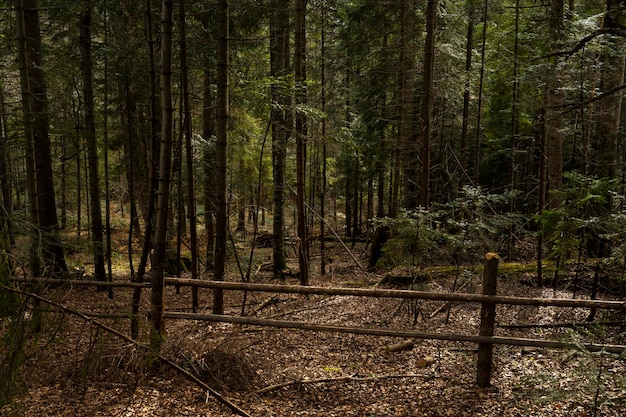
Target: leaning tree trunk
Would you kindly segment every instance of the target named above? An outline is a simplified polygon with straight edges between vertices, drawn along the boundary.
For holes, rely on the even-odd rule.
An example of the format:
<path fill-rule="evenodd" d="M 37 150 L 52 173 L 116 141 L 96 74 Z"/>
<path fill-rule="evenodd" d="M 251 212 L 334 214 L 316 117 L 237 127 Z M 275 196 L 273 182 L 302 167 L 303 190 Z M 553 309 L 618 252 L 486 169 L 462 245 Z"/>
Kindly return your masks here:
<path fill-rule="evenodd" d="M 155 241 L 152 265 L 151 321 L 152 321 L 151 345 L 158 353 L 165 333 L 165 328 L 163 316 L 164 310 L 164 274 L 166 255 L 166 243 L 169 208 L 170 188 L 173 114 L 171 77 L 172 67 L 172 28 L 173 0 L 162 0 L 161 56 L 161 140 L 159 166 L 159 179 L 157 205 L 157 214 L 155 228 Z"/>
<path fill-rule="evenodd" d="M 100 181 L 98 159 L 98 149 L 96 137 L 95 112 L 93 85 L 93 65 L 91 51 L 91 18 L 93 5 L 91 0 L 83 0 L 80 18 L 80 40 L 81 64 L 83 83 L 83 88 L 85 123 L 84 137 L 87 144 L 89 177 L 89 188 L 91 203 L 91 222 L 93 246 L 94 268 L 94 278 L 99 281 L 106 281 L 106 273 L 104 259 L 104 251 L 103 228 L 100 198 Z"/>
<path fill-rule="evenodd" d="M 229 96 L 228 92 L 229 40 L 229 9 L 228 0 L 219 0 L 217 15 L 218 44 L 217 53 L 217 106 L 216 129 L 217 135 L 216 158 L 216 235 L 214 277 L 216 281 L 224 280 L 226 258 L 227 236 L 227 225 L 228 221 L 226 199 L 227 163 L 228 121 L 229 114 L 228 101 Z M 215 289 L 213 295 L 213 314 L 224 314 L 223 290 Z"/>

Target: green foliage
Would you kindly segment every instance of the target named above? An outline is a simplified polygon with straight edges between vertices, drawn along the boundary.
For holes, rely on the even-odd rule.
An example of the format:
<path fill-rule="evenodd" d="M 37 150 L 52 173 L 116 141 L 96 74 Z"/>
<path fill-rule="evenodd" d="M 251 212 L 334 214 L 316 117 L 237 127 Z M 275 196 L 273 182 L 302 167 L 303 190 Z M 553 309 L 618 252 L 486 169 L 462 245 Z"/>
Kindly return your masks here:
<path fill-rule="evenodd" d="M 617 191 L 617 183 L 611 180 L 584 175 L 572 172 L 564 173 L 565 188 L 557 194 L 562 202 L 559 208 L 544 211 L 536 217 L 540 225 L 545 241 L 551 245 L 551 258 L 568 258 L 577 250 L 586 255 L 590 256 L 597 255 L 590 250 L 603 241 L 605 245 L 618 246 L 623 240 L 623 231 L 626 224 L 626 218 L 623 214 L 615 213 L 613 209 L 623 202 L 623 197 Z"/>
<path fill-rule="evenodd" d="M 492 194 L 478 187 L 464 186 L 456 199 L 449 203 L 433 206 L 432 210 L 419 209 L 410 211 L 405 211 L 397 218 L 388 218 L 376 220 L 377 225 L 388 226 L 392 232 L 392 236 L 383 249 L 384 255 L 379 266 L 395 266 L 402 263 L 447 263 L 451 261 L 455 263 L 480 260 L 485 252 L 497 250 L 502 244 L 500 240 L 507 236 L 512 226 L 521 227 L 524 220 L 522 216 L 510 214 L 507 209 L 510 199 L 515 197 L 518 193 Z"/>
<path fill-rule="evenodd" d="M 577 346 L 577 350 L 562 351 L 558 361 L 551 361 L 538 355 L 524 355 L 520 357 L 520 369 L 524 370 L 526 376 L 522 377 L 520 385 L 513 389 L 528 401 L 528 406 L 532 408 L 540 408 L 550 404 L 561 403 L 564 410 L 569 411 L 571 415 L 581 415 L 580 410 L 585 410 L 585 415 L 603 415 L 602 410 L 612 410 L 623 404 L 623 396 L 626 391 L 626 378 L 623 373 L 614 371 L 620 368 L 619 362 L 624 358 L 604 352 L 591 352 L 584 347 L 583 337 L 592 342 L 606 343 L 607 335 L 603 327 L 599 326 L 588 330 L 580 329 L 571 332 L 563 339 Z M 556 385 L 560 389 L 553 389 Z"/>

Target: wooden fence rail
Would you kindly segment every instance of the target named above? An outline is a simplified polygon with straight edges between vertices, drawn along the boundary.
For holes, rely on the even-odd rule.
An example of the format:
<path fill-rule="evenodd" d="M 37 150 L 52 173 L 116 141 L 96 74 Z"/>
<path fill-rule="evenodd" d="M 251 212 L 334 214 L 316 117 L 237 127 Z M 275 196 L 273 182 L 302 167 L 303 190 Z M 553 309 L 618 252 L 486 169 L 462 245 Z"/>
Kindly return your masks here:
<path fill-rule="evenodd" d="M 193 286 L 202 288 L 260 292 L 289 293 L 308 295 L 333 295 L 367 297 L 392 298 L 406 299 L 480 303 L 489 302 L 497 304 L 534 306 L 549 306 L 579 308 L 591 308 L 626 311 L 626 301 L 548 298 L 534 298 L 463 293 L 439 293 L 419 291 L 370 288 L 349 288 L 251 283 L 222 281 L 209 281 L 175 278 L 165 278 L 166 285 Z M 149 288 L 151 283 L 111 282 L 80 280 L 36 279 L 15 278 L 11 281 L 40 284 L 44 285 L 48 284 L 80 286 L 91 286 L 138 287 Z"/>
<path fill-rule="evenodd" d="M 167 312 L 163 316 L 168 319 L 180 319 L 262 326 L 280 328 L 286 328 L 315 331 L 358 334 L 365 335 L 438 340 L 448 341 L 482 343 L 549 348 L 577 349 L 583 346 L 591 352 L 603 351 L 620 354 L 626 350 L 626 346 L 618 345 L 585 343 L 581 344 L 561 341 L 506 337 L 451 334 L 430 332 L 394 330 L 374 328 L 340 326 L 293 321 L 222 315 Z"/>

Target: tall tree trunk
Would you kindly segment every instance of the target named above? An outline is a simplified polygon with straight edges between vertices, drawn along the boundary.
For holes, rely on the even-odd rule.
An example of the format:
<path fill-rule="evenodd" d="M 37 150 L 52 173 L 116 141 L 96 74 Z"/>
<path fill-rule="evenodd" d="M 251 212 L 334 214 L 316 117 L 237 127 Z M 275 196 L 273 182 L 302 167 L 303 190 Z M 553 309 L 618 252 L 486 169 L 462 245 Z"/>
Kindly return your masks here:
<path fill-rule="evenodd" d="M 152 318 L 151 345 L 158 353 L 165 333 L 165 328 L 163 316 L 164 310 L 164 273 L 166 254 L 168 216 L 169 212 L 172 153 L 172 135 L 173 113 L 171 77 L 172 73 L 172 28 L 173 0 L 162 0 L 161 55 L 161 140 L 159 164 L 159 180 L 157 204 L 157 214 L 155 228 L 155 247 L 152 263 L 152 279 L 151 310 Z"/>
<path fill-rule="evenodd" d="M 459 183 L 461 186 L 470 178 L 467 171 L 468 150 L 469 138 L 470 104 L 471 98 L 472 59 L 474 44 L 474 37 L 475 15 L 476 11 L 475 0 L 467 0 L 468 25 L 467 29 L 465 71 L 465 79 L 463 99 L 462 124 L 460 148 L 460 154 L 461 176 Z"/>
<path fill-rule="evenodd" d="M 321 120 L 322 150 L 321 160 L 322 165 L 320 191 L 320 224 L 319 222 L 320 231 L 319 235 L 320 239 L 320 257 L 321 261 L 320 268 L 321 275 L 325 275 L 326 271 L 326 251 L 325 240 L 326 226 L 325 221 L 326 203 L 327 181 L 327 130 L 326 117 Z M 321 4 L 321 86 L 320 96 L 322 113 L 326 113 L 326 46 L 326 6 L 323 1 Z"/>
<path fill-rule="evenodd" d="M 215 127 L 215 106 L 211 89 L 211 71 L 205 70 L 203 76 L 203 99 L 202 132 L 203 138 L 209 143 L 205 148 L 203 157 L 204 179 L 204 219 L 207 238 L 206 257 L 207 268 L 212 269 L 214 265 L 215 231 L 215 183 L 214 179 L 215 171 L 215 149 L 212 145 L 212 138 L 216 136 Z"/>
<path fill-rule="evenodd" d="M 189 229 L 191 260 L 190 271 L 192 279 L 198 279 L 198 244 L 196 218 L 196 208 L 194 178 L 193 161 L 192 135 L 191 116 L 191 109 L 189 89 L 187 58 L 187 44 L 185 10 L 185 0 L 180 0 L 179 11 L 181 38 L 180 48 L 182 69 L 181 70 L 181 79 L 183 91 L 184 123 L 187 184 L 188 204 Z M 198 311 L 198 291 L 197 287 L 192 287 L 192 309 L 194 313 Z"/>
<path fill-rule="evenodd" d="M 128 262 L 131 277 L 135 276 L 134 269 L 134 265 L 133 246 L 135 232 L 139 233 L 138 210 L 137 212 L 135 185 L 135 164 L 136 158 L 135 151 L 133 122 L 131 106 L 129 74 L 124 75 L 124 94 L 125 110 L 126 136 L 125 150 L 126 176 L 128 183 L 128 196 L 130 204 L 130 224 L 128 229 L 127 240 Z"/>
<path fill-rule="evenodd" d="M 0 236 L 0 248 L 8 253 L 11 253 L 11 248 L 15 245 L 14 224 L 12 219 L 13 215 L 12 186 L 9 166 L 8 147 L 8 134 L 7 117 L 5 101 L 5 92 L 4 85 L 0 82 L 0 187 L 1 191 L 0 210 L 0 232 L 2 232 L 2 236 Z"/>
<path fill-rule="evenodd" d="M 228 0 L 219 0 L 217 14 L 217 36 L 218 40 L 217 55 L 217 105 L 216 128 L 217 137 L 216 156 L 216 238 L 214 273 L 214 280 L 219 281 L 224 280 L 226 257 L 228 217 L 226 197 L 227 171 L 228 118 L 229 114 L 229 78 L 228 74 L 229 66 L 229 7 Z M 213 314 L 224 314 L 223 290 L 215 289 L 213 293 Z"/>
<path fill-rule="evenodd" d="M 548 78 L 546 82 L 545 117 L 547 180 L 548 193 L 547 204 L 549 208 L 555 209 L 561 204 L 561 199 L 558 193 L 552 193 L 549 191 L 560 191 L 563 187 L 563 135 L 562 131 L 563 125 L 563 118 L 561 114 L 561 108 L 566 99 L 561 85 L 564 72 L 560 67 L 557 59 L 552 57 L 551 69 L 548 73 Z M 562 44 L 563 32 L 563 0 L 552 0 L 549 19 L 552 44 L 551 50 L 559 50 Z"/>
<path fill-rule="evenodd" d="M 147 262 L 154 243 L 153 237 L 155 218 L 156 199 L 158 183 L 157 174 L 157 166 L 158 168 L 157 156 L 160 152 L 157 131 L 158 124 L 157 115 L 156 90 L 156 79 L 154 49 L 152 12 L 150 0 L 145 0 L 144 8 L 145 8 L 146 41 L 148 49 L 149 100 L 150 130 L 149 169 L 149 188 L 148 205 L 146 214 L 144 236 L 137 274 L 131 276 L 131 281 L 140 283 L 144 281 L 145 272 L 147 267 Z M 138 314 L 141 300 L 141 287 L 133 287 L 132 306 L 131 329 L 131 338 L 136 339 L 139 334 L 139 324 L 136 315 Z"/>
<path fill-rule="evenodd" d="M 285 242 L 285 219 L 284 206 L 286 159 L 286 147 L 290 129 L 288 123 L 287 109 L 289 102 L 284 84 L 288 82 L 287 77 L 289 70 L 289 12 L 288 3 L 280 0 L 272 0 L 270 28 L 270 73 L 272 80 L 271 94 L 272 106 L 271 120 L 272 124 L 272 158 L 274 190 L 273 197 L 273 278 L 283 278 L 286 265 L 284 242 Z"/>
<path fill-rule="evenodd" d="M 599 102 L 598 111 L 596 118 L 596 139 L 592 154 L 592 174 L 612 179 L 616 178 L 617 170 L 617 157 L 620 119 L 622 103 L 622 95 L 619 91 L 617 94 L 611 94 Z M 608 34 L 607 45 L 601 54 L 602 68 L 600 87 L 601 92 L 611 91 L 624 83 L 624 70 L 625 66 L 623 40 Z M 606 0 L 606 12 L 603 23 L 603 28 L 610 29 L 622 29 L 622 23 L 626 17 L 626 12 L 622 8 L 622 1 L 616 0 Z"/>
<path fill-rule="evenodd" d="M 296 198 L 297 214 L 298 219 L 297 223 L 299 255 L 300 281 L 301 285 L 309 285 L 308 243 L 307 229 L 305 207 L 305 195 L 306 191 L 305 184 L 306 156 L 306 115 L 299 111 L 296 112 L 296 169 L 297 173 L 296 190 L 297 194 Z M 295 45 L 294 64 L 296 88 L 296 105 L 306 103 L 306 72 L 305 65 L 306 43 L 306 36 L 305 27 L 306 15 L 305 0 L 295 0 Z"/>
<path fill-rule="evenodd" d="M 104 152 L 104 174 L 105 196 L 105 226 L 106 236 L 105 234 L 106 246 L 105 251 L 107 266 L 107 281 L 112 282 L 112 241 L 111 218 L 111 196 L 109 158 L 109 132 L 108 117 L 109 95 L 109 55 L 105 52 L 104 57 L 103 90 L 103 130 Z M 104 30 L 103 41 L 105 49 L 108 51 L 109 42 L 108 41 L 109 34 L 108 15 L 108 0 L 104 0 Z M 108 293 L 109 298 L 113 299 L 113 287 L 109 286 Z"/>
<path fill-rule="evenodd" d="M 403 150 L 400 156 L 403 171 L 405 175 L 405 183 L 404 208 L 415 209 L 418 205 L 418 185 L 419 181 L 418 160 L 418 144 L 414 143 L 416 138 L 415 129 L 417 118 L 415 111 L 415 65 L 416 45 L 414 37 L 416 36 L 414 0 L 403 0 L 401 4 L 400 17 L 401 28 L 400 47 L 400 72 L 399 76 L 400 86 L 399 94 L 400 108 L 398 127 L 398 139 L 399 147 Z"/>
<path fill-rule="evenodd" d="M 477 186 L 479 182 L 478 182 L 480 170 L 480 150 L 482 134 L 482 117 L 484 76 L 485 72 L 486 46 L 488 18 L 489 0 L 484 0 L 482 20 L 483 27 L 482 30 L 482 36 L 481 57 L 479 81 L 478 94 L 478 106 L 476 120 L 475 155 L 473 179 L 473 185 Z"/>
<path fill-rule="evenodd" d="M 84 137 L 87 145 L 89 177 L 89 188 L 91 203 L 91 235 L 93 243 L 94 271 L 94 278 L 99 281 L 106 281 L 106 273 L 104 259 L 104 249 L 103 228 L 100 198 L 100 182 L 98 158 L 98 148 L 96 135 L 95 112 L 93 85 L 93 65 L 91 51 L 91 22 L 93 5 L 92 0 L 83 0 L 80 18 L 80 38 L 81 66 L 83 82 L 83 88 L 85 123 Z"/>
<path fill-rule="evenodd" d="M 438 7 L 438 0 L 429 0 L 427 8 L 427 21 L 426 36 L 424 56 L 423 81 L 422 118 L 422 122 L 420 150 L 422 169 L 420 179 L 420 205 L 428 209 L 430 202 L 430 150 L 432 118 L 433 98 L 433 85 L 435 53 L 435 38 L 436 22 Z"/>
<path fill-rule="evenodd" d="M 82 118 L 80 113 L 80 109 L 82 106 L 82 101 L 79 93 L 76 91 L 77 99 L 72 99 L 72 108 L 74 119 L 74 129 L 75 133 L 74 142 L 74 152 L 76 172 L 76 236 L 80 238 L 82 231 L 82 220 L 83 202 L 82 193 L 83 173 L 81 159 L 83 144 L 83 139 L 80 133 L 82 129 Z"/>
<path fill-rule="evenodd" d="M 33 145 L 27 144 L 26 149 L 27 153 L 33 152 L 34 158 L 34 175 L 31 179 L 31 185 L 36 183 L 36 198 L 31 199 L 31 205 L 36 211 L 37 224 L 40 229 L 41 246 L 44 265 L 48 274 L 60 275 L 67 272 L 64 250 L 58 232 L 58 223 L 52 165 L 50 142 L 48 132 L 47 97 L 44 73 L 41 54 L 41 37 L 39 23 L 39 12 L 37 0 L 16 0 L 16 13 L 19 43 L 20 47 L 21 77 L 22 93 L 24 105 L 24 117 L 31 119 L 25 125 L 26 137 Z M 39 247 L 37 240 L 32 246 Z M 33 264 L 35 271 L 40 269 Z"/>

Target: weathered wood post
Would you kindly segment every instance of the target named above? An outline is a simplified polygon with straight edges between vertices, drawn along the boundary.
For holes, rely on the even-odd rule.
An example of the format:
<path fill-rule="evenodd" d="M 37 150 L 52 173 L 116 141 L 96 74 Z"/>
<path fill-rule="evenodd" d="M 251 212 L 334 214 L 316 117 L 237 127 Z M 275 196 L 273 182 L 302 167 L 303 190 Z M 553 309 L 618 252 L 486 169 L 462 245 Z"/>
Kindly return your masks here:
<path fill-rule="evenodd" d="M 493 344 L 480 341 L 479 345 L 477 369 L 477 385 L 482 388 L 490 387 L 490 381 L 492 365 L 492 356 Z M 483 295 L 496 295 L 497 291 L 497 282 L 498 264 L 499 256 L 495 253 L 490 252 L 485 255 L 485 261 L 483 281 Z M 491 302 L 483 302 L 481 308 L 480 336 L 493 337 L 496 311 L 496 304 Z"/>

